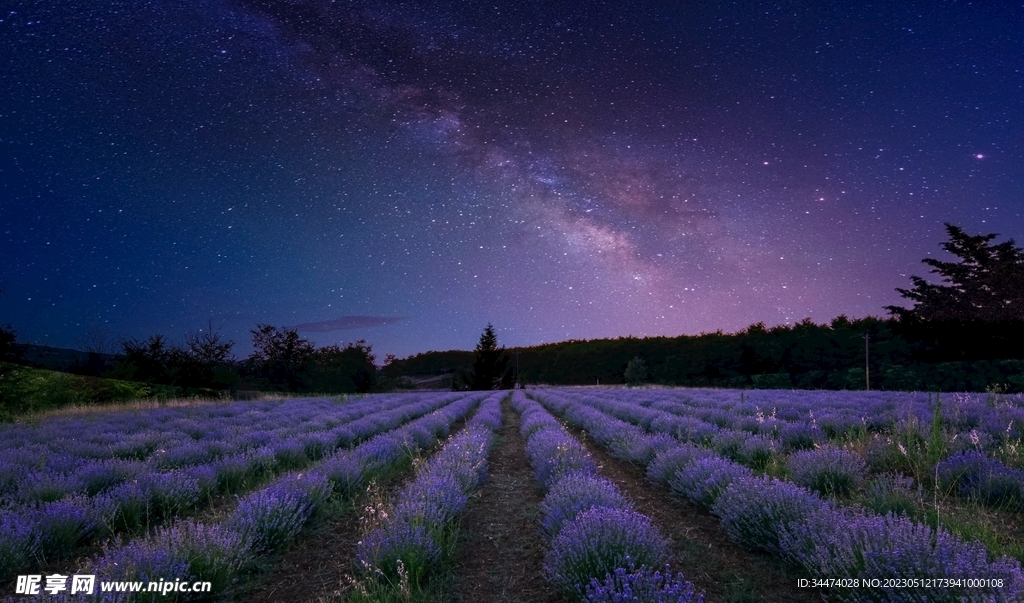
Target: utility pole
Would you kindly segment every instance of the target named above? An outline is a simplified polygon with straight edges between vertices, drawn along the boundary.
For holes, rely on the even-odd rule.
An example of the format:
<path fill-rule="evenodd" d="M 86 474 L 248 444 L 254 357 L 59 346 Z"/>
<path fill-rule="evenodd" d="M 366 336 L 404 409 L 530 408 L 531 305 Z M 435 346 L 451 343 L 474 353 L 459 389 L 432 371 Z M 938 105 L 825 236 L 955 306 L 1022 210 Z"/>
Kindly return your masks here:
<path fill-rule="evenodd" d="M 521 389 L 520 368 L 519 362 L 519 358 L 521 351 L 517 350 L 514 353 L 516 357 L 516 378 L 515 389 Z"/>
<path fill-rule="evenodd" d="M 866 390 L 870 392 L 870 384 L 869 361 L 869 346 L 870 334 L 866 332 L 864 336 L 865 344 L 865 368 Z"/>

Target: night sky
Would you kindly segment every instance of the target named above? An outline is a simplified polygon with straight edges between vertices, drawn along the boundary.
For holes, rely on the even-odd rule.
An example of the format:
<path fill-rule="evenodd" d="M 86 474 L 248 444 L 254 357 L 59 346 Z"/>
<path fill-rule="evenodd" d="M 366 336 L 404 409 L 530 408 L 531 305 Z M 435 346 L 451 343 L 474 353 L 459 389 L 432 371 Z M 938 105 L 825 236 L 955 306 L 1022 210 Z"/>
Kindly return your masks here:
<path fill-rule="evenodd" d="M 943 257 L 944 222 L 1024 242 L 1024 6 L 1019 2 L 644 2 L 224 0 L 82 1 L 0 0 L 0 283 L 0 323 L 11 323 L 22 341 L 73 348 L 90 332 L 141 338 L 160 332 L 173 341 L 210 324 L 237 343 L 236 356 L 247 356 L 255 323 L 292 326 L 321 346 L 366 338 L 378 355 L 473 347 L 489 321 L 505 346 L 632 335 L 679 335 L 836 317 L 884 316 L 912 275 L 927 275 L 922 257 Z"/>

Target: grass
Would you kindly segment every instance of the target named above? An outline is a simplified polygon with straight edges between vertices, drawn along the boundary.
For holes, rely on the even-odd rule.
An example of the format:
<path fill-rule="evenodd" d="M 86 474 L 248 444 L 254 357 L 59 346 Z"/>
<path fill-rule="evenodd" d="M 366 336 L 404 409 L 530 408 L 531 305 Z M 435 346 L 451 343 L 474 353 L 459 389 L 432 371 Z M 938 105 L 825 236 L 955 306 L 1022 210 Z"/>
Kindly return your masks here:
<path fill-rule="evenodd" d="M 57 409 L 71 407 L 87 407 L 157 397 L 169 398 L 175 393 L 174 388 L 163 388 L 140 383 L 76 375 L 55 371 L 5 363 L 0 363 L 0 422 Z"/>
<path fill-rule="evenodd" d="M 56 371 L 0 362 L 0 423 L 18 420 L 36 421 L 53 416 L 128 410 L 138 411 L 161 407 L 189 406 L 201 403 L 226 401 L 225 397 L 205 395 L 188 395 L 190 391 L 175 386 L 144 383 L 97 377 L 84 376 Z M 295 394 L 274 392 L 260 393 L 247 392 L 247 400 L 281 399 L 289 397 L 332 397 L 341 402 L 362 398 L 363 394 L 321 394 L 310 392 Z"/>

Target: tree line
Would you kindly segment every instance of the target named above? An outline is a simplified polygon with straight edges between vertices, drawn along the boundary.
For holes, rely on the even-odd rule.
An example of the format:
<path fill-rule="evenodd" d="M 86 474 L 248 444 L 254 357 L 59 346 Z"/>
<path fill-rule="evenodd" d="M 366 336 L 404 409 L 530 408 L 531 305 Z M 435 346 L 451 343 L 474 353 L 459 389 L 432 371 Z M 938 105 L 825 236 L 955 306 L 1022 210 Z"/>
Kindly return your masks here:
<path fill-rule="evenodd" d="M 232 354 L 236 342 L 224 338 L 211 328 L 186 335 L 181 343 L 173 343 L 160 333 L 144 339 L 126 338 L 119 340 L 111 363 L 105 362 L 100 351 L 89 349 L 89 361 L 77 368 L 76 372 L 115 379 L 178 387 L 184 395 L 218 395 L 227 390 L 233 395 L 250 390 L 292 392 L 361 393 L 375 391 L 380 385 L 372 347 L 362 340 L 342 346 L 336 345 L 317 347 L 294 329 L 259 323 L 251 332 L 253 351 L 249 357 L 238 361 Z M 0 362 L 15 363 L 21 360 L 15 332 L 8 324 L 0 327 Z"/>
<path fill-rule="evenodd" d="M 691 336 L 633 338 L 569 341 L 517 349 L 522 382 L 566 385 L 640 383 L 706 387 L 861 389 L 977 391 L 988 389 L 1024 392 L 1024 253 L 1011 239 L 995 245 L 996 234 L 969 235 L 961 228 L 947 223 L 948 241 L 941 245 L 956 261 L 923 260 L 934 276 L 931 280 L 912 275 L 910 288 L 897 290 L 911 306 L 888 306 L 889 317 L 850 319 L 843 315 L 818 325 L 808 318 L 795 324 L 770 327 L 758 322 L 737 333 L 714 332 Z M 427 352 L 394 362 L 384 370 L 390 375 L 470 372 L 478 352 Z"/>

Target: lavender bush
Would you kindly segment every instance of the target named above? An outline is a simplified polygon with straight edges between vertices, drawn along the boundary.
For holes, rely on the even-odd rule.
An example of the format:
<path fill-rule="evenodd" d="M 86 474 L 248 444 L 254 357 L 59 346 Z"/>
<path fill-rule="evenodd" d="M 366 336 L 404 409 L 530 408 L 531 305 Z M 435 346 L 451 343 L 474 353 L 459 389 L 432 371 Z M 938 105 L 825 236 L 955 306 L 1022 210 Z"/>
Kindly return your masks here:
<path fill-rule="evenodd" d="M 98 527 L 98 518 L 87 498 L 81 496 L 44 504 L 39 510 L 35 519 L 35 528 L 38 532 L 40 543 L 40 551 L 44 558 L 51 560 L 59 559 L 69 556 L 77 545 L 87 539 Z"/>
<path fill-rule="evenodd" d="M 814 424 L 803 422 L 797 423 L 788 423 L 783 425 L 779 431 L 779 438 L 785 450 L 791 451 L 812 449 L 817 444 L 821 443 L 824 439 L 823 434 L 819 428 Z"/>
<path fill-rule="evenodd" d="M 710 456 L 696 461 L 682 468 L 668 479 L 668 485 L 672 491 L 685 496 L 690 500 L 705 507 L 711 507 L 729 484 L 736 480 L 753 476 L 753 472 L 749 468 L 718 456 Z"/>
<path fill-rule="evenodd" d="M 818 449 L 796 452 L 791 455 L 787 464 L 794 483 L 808 488 L 826 496 L 845 496 L 850 494 L 862 484 L 867 473 L 867 467 L 862 457 L 856 453 L 831 446 L 826 446 Z"/>
<path fill-rule="evenodd" d="M 260 553 L 272 550 L 295 537 L 299 533 L 314 511 L 330 495 L 330 484 L 324 475 L 298 475 L 286 476 L 273 484 L 249 495 L 240 501 L 228 522 L 229 526 L 248 540 L 253 550 Z"/>
<path fill-rule="evenodd" d="M 923 500 L 922 488 L 919 484 L 915 489 L 913 478 L 897 474 L 883 474 L 873 479 L 866 487 L 864 496 L 861 502 L 867 508 L 881 515 L 892 514 L 914 517 Z"/>
<path fill-rule="evenodd" d="M 855 602 L 901 602 L 1019 601 L 1024 592 L 1024 580 L 1019 563 L 1006 557 L 992 562 L 983 546 L 976 542 L 965 542 L 943 530 L 937 532 L 928 526 L 913 521 L 904 516 L 888 515 L 882 516 L 859 513 L 854 510 L 824 506 L 806 515 L 803 521 L 789 523 L 783 533 L 781 545 L 787 559 L 801 566 L 814 577 L 870 579 L 879 579 L 878 585 L 863 584 L 858 588 L 836 590 L 840 600 Z M 894 577 L 905 579 L 928 579 L 938 577 L 956 579 L 1001 579 L 1002 587 L 983 582 L 972 587 L 954 583 L 942 588 L 885 588 L 881 580 Z"/>
<path fill-rule="evenodd" d="M 676 472 L 699 459 L 714 455 L 711 451 L 690 443 L 683 443 L 668 449 L 658 454 L 647 466 L 647 476 L 658 483 L 667 484 L 669 479 L 676 474 Z"/>
<path fill-rule="evenodd" d="M 748 438 L 741 446 L 738 452 L 738 461 L 756 470 L 763 471 L 770 465 L 773 459 L 778 453 L 780 447 L 778 441 L 768 436 L 762 435 L 755 435 Z"/>
<path fill-rule="evenodd" d="M 948 492 L 954 492 L 960 496 L 975 499 L 992 506 L 1000 506 L 1015 510 L 1024 509 L 1024 471 L 1007 467 L 996 459 L 986 457 L 983 453 L 975 451 L 960 451 L 937 464 L 935 470 L 938 477 L 939 486 Z"/>
<path fill-rule="evenodd" d="M 19 515 L 9 512 L 1 512 L 0 517 L 0 532 L 3 536 L 0 540 L 0 580 L 6 580 L 28 565 L 32 556 L 39 546 L 39 536 L 34 523 Z"/>
<path fill-rule="evenodd" d="M 586 595 L 586 588 L 592 578 L 612 574 L 616 568 L 627 566 L 630 561 L 650 566 L 660 566 L 666 554 L 667 543 L 644 515 L 628 510 L 604 508 L 596 508 L 579 513 L 575 519 L 564 524 L 559 533 L 552 541 L 551 550 L 546 557 L 544 565 L 548 578 L 558 589 L 573 597 L 582 598 Z"/>
<path fill-rule="evenodd" d="M 826 502 L 811 492 L 792 483 L 766 477 L 748 477 L 734 480 L 721 493 L 711 510 L 716 515 L 720 517 L 724 528 L 732 539 L 749 548 L 762 550 L 775 554 L 782 554 L 781 540 L 792 524 L 801 522 L 812 512 L 827 506 Z"/>
<path fill-rule="evenodd" d="M 669 566 L 665 566 L 664 573 L 652 570 L 646 566 L 641 566 L 638 570 L 630 559 L 628 569 L 621 567 L 615 569 L 614 573 L 607 575 L 602 582 L 593 577 L 586 590 L 586 603 L 703 603 L 703 593 L 695 595 L 692 583 L 685 581 L 681 572 L 672 577 Z"/>
<path fill-rule="evenodd" d="M 467 497 L 459 483 L 453 477 L 444 475 L 431 475 L 421 479 L 417 479 L 401 492 L 398 497 L 398 502 L 393 509 L 390 521 L 424 526 L 436 540 L 445 540 L 444 531 L 464 509 L 468 501 Z"/>
<path fill-rule="evenodd" d="M 565 522 L 573 520 L 580 512 L 599 507 L 625 509 L 631 509 L 631 506 L 615 485 L 601 477 L 589 474 L 569 474 L 554 484 L 543 500 L 540 507 L 543 516 L 542 523 L 547 533 L 553 537 L 557 535 Z"/>
<path fill-rule="evenodd" d="M 561 429 L 543 429 L 532 434 L 527 443 L 526 452 L 534 467 L 536 479 L 546 490 L 563 476 L 572 473 L 597 473 L 596 465 L 589 455 L 584 451 L 580 445 Z"/>
<path fill-rule="evenodd" d="M 356 557 L 364 572 L 371 578 L 377 573 L 393 583 L 398 583 L 400 567 L 404 567 L 413 585 L 420 585 L 429 575 L 431 570 L 437 567 L 442 557 L 442 549 L 424 526 L 401 522 L 386 522 L 366 536 L 357 544 Z"/>

